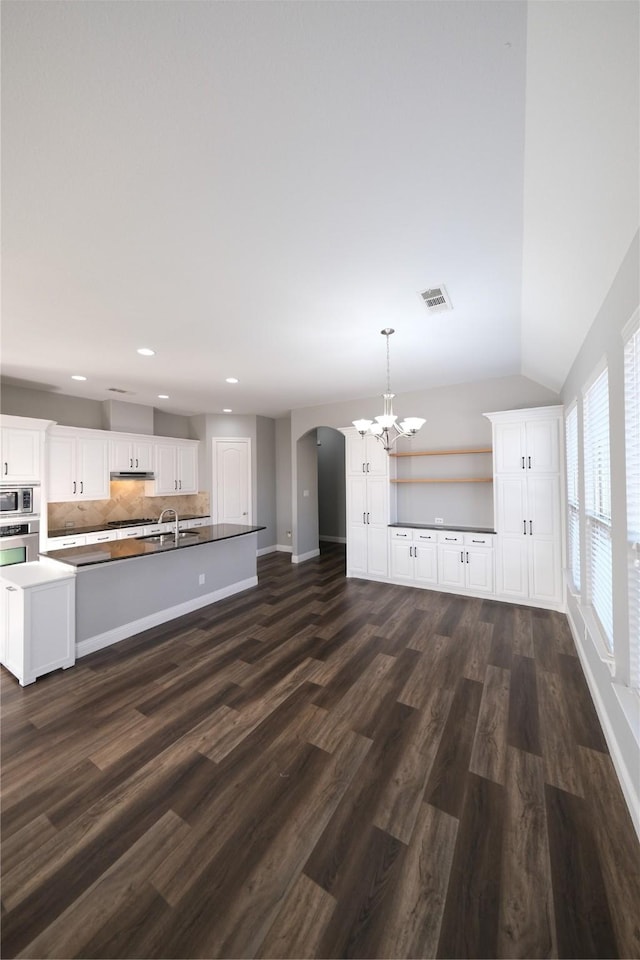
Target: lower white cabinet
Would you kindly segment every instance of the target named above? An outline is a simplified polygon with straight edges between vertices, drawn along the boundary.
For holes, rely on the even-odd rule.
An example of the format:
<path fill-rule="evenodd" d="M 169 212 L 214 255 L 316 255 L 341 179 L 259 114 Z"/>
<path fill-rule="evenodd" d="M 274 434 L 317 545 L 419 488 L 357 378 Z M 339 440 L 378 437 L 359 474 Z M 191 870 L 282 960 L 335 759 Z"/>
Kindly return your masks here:
<path fill-rule="evenodd" d="M 439 533 L 439 581 L 440 585 L 458 588 L 476 593 L 490 594 L 494 592 L 494 536 L 468 533 Z"/>
<path fill-rule="evenodd" d="M 362 576 L 367 575 L 373 578 L 386 578 L 388 574 L 388 548 L 389 540 L 387 520 L 388 515 L 389 483 L 385 477 L 348 477 L 347 482 L 347 576 Z"/>
<path fill-rule="evenodd" d="M 63 549 L 74 547 L 83 546 L 87 544 L 86 535 L 68 535 L 70 536 L 51 537 L 47 539 L 46 546 L 47 551 Z"/>
<path fill-rule="evenodd" d="M 407 527 L 390 529 L 391 580 L 417 585 L 439 587 L 470 594 L 489 595 L 494 594 L 494 547 L 495 535 L 445 530 L 431 530 Z"/>
<path fill-rule="evenodd" d="M 5 572 L 0 580 L 0 588 L 3 594 L 0 654 L 1 663 L 24 685 L 32 683 L 40 676 L 59 668 L 66 668 L 75 664 L 75 575 L 71 574 L 54 572 L 42 561 L 14 566 Z"/>
<path fill-rule="evenodd" d="M 390 551 L 391 569 L 391 579 L 409 580 L 419 584 L 437 584 L 438 578 L 436 534 L 428 531 L 408 528 L 391 529 Z"/>
<path fill-rule="evenodd" d="M 179 524 L 181 530 L 186 529 L 191 529 L 211 525 L 211 516 L 194 518 L 188 520 L 180 521 Z"/>

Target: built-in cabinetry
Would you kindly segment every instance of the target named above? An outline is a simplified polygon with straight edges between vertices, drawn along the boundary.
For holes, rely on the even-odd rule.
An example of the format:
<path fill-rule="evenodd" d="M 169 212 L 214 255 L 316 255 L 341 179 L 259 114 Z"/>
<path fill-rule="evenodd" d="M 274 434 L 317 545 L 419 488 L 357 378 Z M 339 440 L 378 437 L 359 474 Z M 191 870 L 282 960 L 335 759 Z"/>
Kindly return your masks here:
<path fill-rule="evenodd" d="M 372 436 L 362 437 L 355 429 L 345 428 L 346 447 L 345 452 L 346 476 L 347 576 L 363 576 L 373 579 L 383 579 L 388 577 L 388 527 L 390 506 L 389 475 L 389 460 L 380 443 Z"/>
<path fill-rule="evenodd" d="M 48 471 L 47 496 L 49 501 L 56 502 L 109 499 L 109 442 L 108 433 L 104 431 L 81 430 L 74 428 L 55 426 L 48 433 Z"/>
<path fill-rule="evenodd" d="M 494 503 L 497 537 L 497 593 L 506 599 L 521 600 L 552 607 L 562 603 L 562 479 L 561 474 L 562 406 L 529 409 L 485 414 L 492 421 L 494 441 Z"/>
<path fill-rule="evenodd" d="M 452 530 L 427 530 L 422 528 L 392 527 L 389 532 L 391 559 L 391 579 L 419 586 L 427 586 L 473 594 L 490 595 L 494 593 L 494 535 L 464 532 Z"/>
<path fill-rule="evenodd" d="M 53 571 L 46 564 L 37 562 L 17 565 L 3 570 L 0 587 L 3 597 L 0 631 L 0 659 L 4 666 L 24 685 L 34 682 L 37 677 L 56 669 L 72 666 L 75 661 L 75 573 Z"/>
<path fill-rule="evenodd" d="M 47 438 L 47 498 L 49 502 L 63 502 L 83 500 L 105 500 L 110 498 L 110 471 L 153 471 L 155 480 L 145 482 L 145 496 L 161 496 L 198 493 L 198 441 L 148 437 L 133 435 L 115 435 L 110 432 L 59 426 L 50 428 Z"/>
<path fill-rule="evenodd" d="M 390 530 L 390 570 L 391 578 L 395 580 L 411 581 L 417 585 L 436 585 L 438 582 L 437 533 L 420 529 L 403 528 Z"/>
<path fill-rule="evenodd" d="M 51 537 L 46 541 L 46 551 L 89 545 L 119 539 L 137 538 L 172 531 L 174 527 L 173 521 L 165 521 L 161 524 L 157 523 L 145 525 L 140 524 L 129 527 L 123 527 L 74 535 Z M 211 516 L 179 520 L 179 529 L 183 530 L 206 526 L 211 524 Z"/>
<path fill-rule="evenodd" d="M 0 428 L 0 483 L 42 483 L 42 454 L 44 433 L 51 422 L 20 417 L 2 416 Z"/>
<path fill-rule="evenodd" d="M 152 472 L 154 468 L 154 443 L 151 438 L 147 439 L 139 437 L 132 438 L 124 435 L 110 439 L 109 448 L 110 470 L 114 472 L 121 471 L 137 471 Z"/>
<path fill-rule="evenodd" d="M 154 469 L 155 473 L 155 482 L 147 484 L 147 496 L 158 496 L 176 494 L 189 494 L 198 492 L 197 442 L 190 441 L 174 442 L 164 440 L 156 444 Z"/>

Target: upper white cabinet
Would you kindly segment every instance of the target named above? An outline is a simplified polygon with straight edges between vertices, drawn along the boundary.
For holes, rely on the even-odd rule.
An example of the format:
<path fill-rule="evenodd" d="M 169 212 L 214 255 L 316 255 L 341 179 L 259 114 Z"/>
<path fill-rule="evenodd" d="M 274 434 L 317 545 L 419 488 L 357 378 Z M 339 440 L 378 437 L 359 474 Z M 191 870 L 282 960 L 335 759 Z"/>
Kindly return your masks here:
<path fill-rule="evenodd" d="M 109 436 L 107 432 L 86 430 L 56 426 L 51 429 L 48 439 L 48 475 L 47 496 L 50 502 L 109 499 Z"/>
<path fill-rule="evenodd" d="M 123 435 L 110 438 L 110 471 L 129 471 L 152 472 L 154 468 L 154 443 L 152 438 L 148 439 Z"/>
<path fill-rule="evenodd" d="M 556 606 L 562 603 L 562 529 L 561 470 L 562 406 L 486 414 L 493 424 L 495 476 L 494 489 L 495 523 L 498 538 L 497 565 L 497 594 L 509 599 L 529 600 L 542 606 Z"/>
<path fill-rule="evenodd" d="M 3 416 L 0 428 L 0 481 L 10 483 L 40 483 L 42 479 L 42 455 L 44 432 L 51 422 L 11 416 Z"/>
<path fill-rule="evenodd" d="M 494 421 L 494 474 L 557 473 L 560 468 L 560 436 L 561 420 L 556 416 L 549 416 L 548 411 L 557 409 L 548 407 L 530 411 L 508 411 L 503 414 L 486 414 L 490 418 L 496 416 L 504 416 L 508 419 Z M 527 416 L 538 412 L 537 410 L 547 411 L 541 416 Z"/>
<path fill-rule="evenodd" d="M 147 496 L 158 496 L 176 494 L 192 494 L 198 492 L 198 441 L 174 441 L 164 440 L 155 444 L 155 461 L 154 465 L 155 479 L 147 484 Z"/>
<path fill-rule="evenodd" d="M 346 434 L 346 471 L 348 476 L 367 475 L 371 476 L 388 477 L 388 456 L 381 443 L 372 435 L 361 436 L 354 428 L 352 434 Z"/>

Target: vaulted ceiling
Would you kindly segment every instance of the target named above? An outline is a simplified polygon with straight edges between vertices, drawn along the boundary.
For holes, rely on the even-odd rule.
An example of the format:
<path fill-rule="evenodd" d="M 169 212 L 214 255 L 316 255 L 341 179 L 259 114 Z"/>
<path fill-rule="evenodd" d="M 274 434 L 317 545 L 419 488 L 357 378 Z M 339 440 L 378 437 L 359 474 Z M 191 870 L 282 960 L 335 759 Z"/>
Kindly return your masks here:
<path fill-rule="evenodd" d="M 2 371 L 6 381 L 94 399 L 118 397 L 179 413 L 220 412 L 282 414 L 288 409 L 380 393 L 384 385 L 384 326 L 396 328 L 391 343 L 392 385 L 396 392 L 520 373 L 558 390 L 638 227 L 638 4 L 614 0 L 583 2 L 294 2 L 38 2 L 2 3 L 2 210 L 3 280 Z M 418 293 L 445 283 L 454 310 L 429 315 Z M 153 347 L 155 357 L 139 357 L 138 347 Z"/>

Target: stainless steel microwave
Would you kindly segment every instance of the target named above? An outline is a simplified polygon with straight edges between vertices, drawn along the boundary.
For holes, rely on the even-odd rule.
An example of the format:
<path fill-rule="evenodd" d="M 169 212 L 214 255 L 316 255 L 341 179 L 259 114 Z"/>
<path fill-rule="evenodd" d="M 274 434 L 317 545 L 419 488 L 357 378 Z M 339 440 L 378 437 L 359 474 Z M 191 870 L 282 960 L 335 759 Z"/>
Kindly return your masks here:
<path fill-rule="evenodd" d="M 19 487 L 2 484 L 0 488 L 0 516 L 5 518 L 24 515 L 35 516 L 39 515 L 40 491 L 39 486 L 31 486 Z"/>

